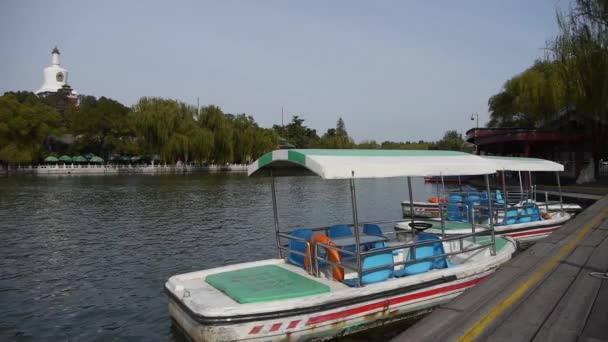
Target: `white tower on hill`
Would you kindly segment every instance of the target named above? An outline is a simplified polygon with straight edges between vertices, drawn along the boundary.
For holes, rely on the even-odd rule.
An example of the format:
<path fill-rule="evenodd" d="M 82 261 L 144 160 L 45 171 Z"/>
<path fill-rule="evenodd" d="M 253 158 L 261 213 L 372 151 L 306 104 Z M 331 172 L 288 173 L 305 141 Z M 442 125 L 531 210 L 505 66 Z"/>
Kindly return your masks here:
<path fill-rule="evenodd" d="M 60 66 L 60 53 L 57 47 L 55 47 L 52 52 L 52 64 L 44 69 L 44 82 L 41 88 L 36 91 L 36 94 L 40 96 L 45 96 L 51 93 L 55 93 L 59 91 L 65 91 L 69 97 L 76 98 L 77 93 L 68 84 L 68 71 Z"/>

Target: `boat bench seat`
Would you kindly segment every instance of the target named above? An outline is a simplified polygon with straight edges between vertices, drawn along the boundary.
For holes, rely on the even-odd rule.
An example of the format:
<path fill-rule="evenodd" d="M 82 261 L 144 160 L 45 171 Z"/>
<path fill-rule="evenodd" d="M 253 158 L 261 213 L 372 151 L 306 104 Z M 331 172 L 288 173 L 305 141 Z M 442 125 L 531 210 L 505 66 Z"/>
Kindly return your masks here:
<path fill-rule="evenodd" d="M 432 260 L 422 261 L 407 265 L 401 270 L 395 273 L 395 277 L 401 277 L 423 273 L 435 269 L 441 269 L 450 267 L 450 263 L 445 256 L 443 257 L 439 257 Z M 417 259 L 427 258 L 439 255 L 445 254 L 443 244 L 438 236 L 425 233 L 419 233 L 416 238 L 416 242 L 431 241 L 438 241 L 437 243 L 416 247 L 415 255 Z M 413 253 L 411 250 L 414 247 L 411 247 L 407 257 L 408 261 L 414 260 Z"/>

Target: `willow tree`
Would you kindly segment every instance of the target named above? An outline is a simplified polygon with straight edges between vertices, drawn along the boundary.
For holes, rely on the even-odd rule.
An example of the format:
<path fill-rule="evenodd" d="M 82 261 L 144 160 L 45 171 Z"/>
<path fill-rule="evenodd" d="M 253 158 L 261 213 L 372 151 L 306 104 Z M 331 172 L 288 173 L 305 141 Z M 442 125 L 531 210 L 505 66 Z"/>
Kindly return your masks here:
<path fill-rule="evenodd" d="M 546 123 L 554 119 L 567 103 L 567 90 L 561 77 L 559 63 L 552 61 L 536 61 L 534 65 L 523 72 L 510 79 L 505 83 L 501 92 L 491 97 L 488 102 L 490 117 L 487 127 L 504 127 L 533 128 Z"/>
<path fill-rule="evenodd" d="M 28 96 L 25 94 L 8 93 L 0 97 L 0 160 L 10 164 L 35 162 L 42 158 L 44 153 L 44 141 L 51 134 L 58 134 L 62 132 L 61 125 L 62 117 L 56 110 L 45 104 L 35 96 Z"/>
<path fill-rule="evenodd" d="M 149 153 L 159 153 L 163 160 L 171 162 L 181 158 L 187 163 L 194 158 L 202 162 L 207 158 L 213 145 L 210 132 L 198 125 L 194 118 L 195 108 L 179 101 L 159 98 L 142 98 L 133 109 L 133 117 L 135 128 Z"/>
<path fill-rule="evenodd" d="M 571 103 L 576 109 L 577 115 L 590 134 L 586 135 L 593 141 L 593 157 L 596 161 L 608 154 L 608 147 L 606 143 L 608 135 L 608 0 L 577 0 L 569 14 L 562 14 L 557 17 L 560 28 L 560 33 L 550 46 L 554 59 L 560 63 L 562 80 L 566 83 Z"/>
<path fill-rule="evenodd" d="M 202 108 L 200 116 L 199 123 L 202 127 L 206 128 L 213 132 L 214 139 L 213 148 L 211 155 L 211 159 L 215 162 L 221 164 L 232 162 L 234 154 L 233 129 L 231 120 L 226 116 L 218 106 L 210 105 Z"/>

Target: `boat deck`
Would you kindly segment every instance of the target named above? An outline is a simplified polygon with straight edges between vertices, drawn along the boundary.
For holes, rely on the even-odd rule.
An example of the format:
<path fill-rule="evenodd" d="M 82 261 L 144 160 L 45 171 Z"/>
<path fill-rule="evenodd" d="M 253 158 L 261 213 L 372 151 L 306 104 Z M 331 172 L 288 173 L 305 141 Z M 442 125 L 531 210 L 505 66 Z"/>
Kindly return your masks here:
<path fill-rule="evenodd" d="M 590 341 L 608 340 L 608 327 L 605 322 L 608 315 L 608 280 L 590 276 L 589 272 L 606 272 L 608 268 L 608 197 L 607 195 L 551 235 L 520 254 L 502 267 L 491 277 L 477 286 L 468 290 L 451 302 L 441 307 L 393 340 L 398 341 L 523 341 L 538 340 L 542 341 L 565 340 L 574 341 L 578 339 Z"/>

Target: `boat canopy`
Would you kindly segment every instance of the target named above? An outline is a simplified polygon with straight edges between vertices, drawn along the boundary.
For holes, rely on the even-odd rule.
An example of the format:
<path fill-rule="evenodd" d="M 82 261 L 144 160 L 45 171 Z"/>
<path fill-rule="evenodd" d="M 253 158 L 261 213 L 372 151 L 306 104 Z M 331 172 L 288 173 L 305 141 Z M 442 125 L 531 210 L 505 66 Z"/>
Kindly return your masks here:
<path fill-rule="evenodd" d="M 265 154 L 248 166 L 248 176 L 255 176 L 270 175 L 270 170 L 274 176 L 316 175 L 326 179 L 370 178 L 383 178 L 413 176 L 463 175 L 476 175 L 491 174 L 496 172 L 496 165 L 488 160 L 472 154 L 453 151 L 425 150 L 357 150 L 321 149 L 291 149 L 289 150 L 277 150 Z"/>
<path fill-rule="evenodd" d="M 564 165 L 548 160 L 535 158 L 513 157 L 493 156 L 481 156 L 481 158 L 488 160 L 496 164 L 496 171 L 564 171 Z"/>

